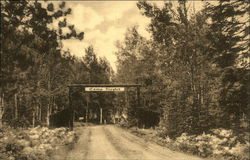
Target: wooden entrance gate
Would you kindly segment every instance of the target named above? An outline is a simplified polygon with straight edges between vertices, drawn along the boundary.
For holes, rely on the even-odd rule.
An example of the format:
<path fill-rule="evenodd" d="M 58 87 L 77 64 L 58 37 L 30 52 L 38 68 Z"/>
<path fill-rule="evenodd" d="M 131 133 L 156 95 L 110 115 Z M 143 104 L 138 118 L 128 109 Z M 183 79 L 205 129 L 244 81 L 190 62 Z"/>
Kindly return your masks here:
<path fill-rule="evenodd" d="M 73 130 L 74 114 L 74 107 L 72 104 L 72 100 L 74 93 L 74 88 L 79 88 L 84 89 L 85 92 L 119 92 L 126 91 L 128 90 L 124 88 L 129 88 L 133 87 L 136 88 L 137 102 L 137 107 L 140 108 L 140 89 L 141 85 L 139 84 L 72 84 L 68 86 L 69 88 L 69 104 L 70 116 L 68 124 L 69 124 L 69 128 Z"/>

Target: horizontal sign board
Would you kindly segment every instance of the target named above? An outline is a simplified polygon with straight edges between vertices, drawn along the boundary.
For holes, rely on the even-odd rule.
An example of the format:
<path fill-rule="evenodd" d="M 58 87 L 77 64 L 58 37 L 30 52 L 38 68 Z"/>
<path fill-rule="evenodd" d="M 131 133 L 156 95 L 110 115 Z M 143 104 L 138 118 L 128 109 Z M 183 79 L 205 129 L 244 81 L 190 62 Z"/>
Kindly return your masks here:
<path fill-rule="evenodd" d="M 85 87 L 85 91 L 123 91 L 126 89 L 123 87 Z"/>

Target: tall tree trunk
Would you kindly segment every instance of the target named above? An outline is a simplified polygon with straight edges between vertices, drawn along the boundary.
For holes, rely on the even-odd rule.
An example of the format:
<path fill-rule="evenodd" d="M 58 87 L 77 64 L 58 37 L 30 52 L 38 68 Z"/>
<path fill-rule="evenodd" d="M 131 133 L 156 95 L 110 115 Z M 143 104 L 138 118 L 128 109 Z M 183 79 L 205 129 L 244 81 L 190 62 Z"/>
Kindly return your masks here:
<path fill-rule="evenodd" d="M 37 123 L 39 120 L 39 107 L 38 103 L 37 103 L 35 111 L 35 119 Z"/>
<path fill-rule="evenodd" d="M 52 95 L 50 103 L 50 113 L 49 114 L 51 115 L 53 111 L 53 99 L 54 99 Z"/>
<path fill-rule="evenodd" d="M 40 104 L 39 107 L 39 122 L 42 122 L 42 108 Z"/>
<path fill-rule="evenodd" d="M 41 122 L 42 118 L 41 115 L 42 117 L 41 112 L 41 102 L 40 87 L 40 80 L 37 81 L 37 86 L 39 93 L 38 92 L 37 105 L 37 121 Z"/>
<path fill-rule="evenodd" d="M 48 104 L 47 106 L 46 119 L 46 123 L 48 127 L 50 123 L 49 123 L 50 109 L 50 104 Z"/>
<path fill-rule="evenodd" d="M 36 111 L 37 110 L 33 110 L 32 115 L 32 127 L 35 127 L 35 123 L 36 113 L 35 115 Z"/>
<path fill-rule="evenodd" d="M 49 121 L 51 113 L 51 107 L 52 109 L 51 102 L 51 98 L 49 98 L 49 103 L 47 105 L 46 118 L 46 122 L 48 127 L 50 125 L 50 121 Z"/>
<path fill-rule="evenodd" d="M 4 105 L 4 93 L 2 93 L 0 97 L 0 129 L 3 125 L 3 120 L 4 108 L 5 110 Z"/>
<path fill-rule="evenodd" d="M 46 118 L 47 126 L 49 126 L 50 125 L 49 120 L 51 109 L 51 74 L 50 69 L 49 67 L 48 81 L 48 86 L 49 100 L 47 107 L 47 111 Z"/>
<path fill-rule="evenodd" d="M 15 112 L 15 116 L 14 114 L 15 119 L 18 119 L 18 96 L 16 92 L 14 95 L 14 100 Z"/>

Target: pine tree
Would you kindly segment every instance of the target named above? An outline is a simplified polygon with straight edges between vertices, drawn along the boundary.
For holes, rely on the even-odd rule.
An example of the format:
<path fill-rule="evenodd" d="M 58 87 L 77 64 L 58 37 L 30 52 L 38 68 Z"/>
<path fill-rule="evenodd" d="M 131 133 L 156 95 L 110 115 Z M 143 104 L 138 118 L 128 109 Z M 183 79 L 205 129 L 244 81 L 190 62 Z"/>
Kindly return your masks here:
<path fill-rule="evenodd" d="M 244 84 L 239 78 L 239 74 L 244 80 L 249 79 L 247 72 L 244 68 L 247 68 L 248 65 L 240 62 L 244 61 L 247 56 L 246 50 L 247 50 L 246 40 L 246 36 L 244 33 L 249 26 L 247 26 L 242 18 L 247 18 L 243 16 L 247 13 L 246 8 L 250 8 L 246 1 L 219 1 L 219 5 L 207 5 L 206 11 L 207 11 L 209 18 L 210 16 L 212 21 L 211 28 L 211 32 L 208 36 L 211 42 L 210 52 L 213 53 L 214 62 L 218 65 L 218 71 L 220 82 L 219 81 L 220 94 L 218 99 L 219 105 L 222 110 L 221 124 L 225 127 L 239 127 L 241 116 L 246 115 L 246 111 L 250 109 L 245 103 L 241 103 L 240 93 L 244 93 L 249 95 L 250 94 L 243 89 L 245 86 L 247 89 L 247 84 Z M 244 69 L 239 65 L 243 64 Z M 243 88 L 239 87 L 242 86 Z"/>
<path fill-rule="evenodd" d="M 48 104 L 47 113 L 51 112 L 53 98 L 53 94 L 52 81 L 59 75 L 52 74 L 54 65 L 55 65 L 54 72 L 55 73 L 55 68 L 57 68 L 62 60 L 59 40 L 75 37 L 79 39 L 83 39 L 83 33 L 76 33 L 74 26 L 67 24 L 66 19 L 62 21 L 58 21 L 59 25 L 58 30 L 51 29 L 49 26 L 56 20 L 61 17 L 66 17 L 72 10 L 65 7 L 65 2 L 61 3 L 57 10 L 54 9 L 53 3 L 45 3 L 45 8 L 41 4 L 41 2 L 36 1 L 32 2 L 22 1 L 9 1 L 1 1 L 1 39 L 3 43 L 1 49 L 1 77 L 1 98 L 3 106 L 0 107 L 3 112 L 7 105 L 4 101 L 6 100 L 4 95 L 14 93 L 13 100 L 9 100 L 9 103 L 15 103 L 15 115 L 16 119 L 18 115 L 18 107 L 26 100 L 20 99 L 21 95 L 30 96 L 31 94 L 26 95 L 26 93 L 34 92 L 41 96 L 41 90 L 43 90 L 49 100 Z M 67 34 L 62 33 L 62 29 L 67 26 L 71 32 Z M 31 99 L 24 105 L 32 108 L 33 104 Z M 42 83 L 46 79 L 47 81 L 47 86 Z M 34 69 L 41 72 L 34 72 Z M 23 82 L 28 82 L 24 86 Z M 42 98 L 34 97 L 36 99 L 40 99 Z M 54 61 L 57 65 L 53 64 Z M 30 75 L 34 73 L 34 76 Z M 47 120 L 49 115 L 47 114 Z"/>

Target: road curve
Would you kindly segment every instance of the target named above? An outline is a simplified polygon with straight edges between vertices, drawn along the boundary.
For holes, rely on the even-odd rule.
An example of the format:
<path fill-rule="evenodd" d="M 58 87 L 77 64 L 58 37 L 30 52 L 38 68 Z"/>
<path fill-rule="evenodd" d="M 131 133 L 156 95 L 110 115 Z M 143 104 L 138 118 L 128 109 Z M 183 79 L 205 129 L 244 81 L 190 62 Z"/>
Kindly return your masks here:
<path fill-rule="evenodd" d="M 65 156 L 64 159 L 69 160 L 201 160 L 203 159 L 198 157 L 187 155 L 183 153 L 172 151 L 166 148 L 145 140 L 136 136 L 132 134 L 127 131 L 115 126 L 111 125 L 102 125 L 104 126 L 98 125 L 100 126 L 93 126 L 83 127 L 78 143 L 75 145 L 74 149 Z"/>

